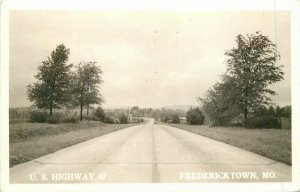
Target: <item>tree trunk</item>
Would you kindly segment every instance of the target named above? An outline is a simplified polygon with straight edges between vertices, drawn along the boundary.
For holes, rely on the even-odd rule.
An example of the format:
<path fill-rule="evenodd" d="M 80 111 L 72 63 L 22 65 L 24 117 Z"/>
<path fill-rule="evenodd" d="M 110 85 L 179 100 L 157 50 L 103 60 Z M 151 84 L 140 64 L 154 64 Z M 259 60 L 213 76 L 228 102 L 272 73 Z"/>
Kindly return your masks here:
<path fill-rule="evenodd" d="M 245 96 L 244 111 L 244 123 L 243 127 L 246 127 L 247 118 L 248 114 L 248 88 L 247 86 L 245 92 Z"/>
<path fill-rule="evenodd" d="M 88 81 L 88 86 L 87 84 L 88 90 L 88 95 L 86 103 L 87 103 L 87 116 L 89 116 L 89 111 L 90 97 L 89 99 L 90 95 L 90 89 L 89 78 Z"/>
<path fill-rule="evenodd" d="M 83 105 L 81 103 L 80 108 L 80 121 L 82 121 L 83 117 L 82 112 L 83 114 Z"/>
<path fill-rule="evenodd" d="M 50 96 L 51 101 L 50 106 L 50 116 L 52 116 L 53 100 L 53 94 L 54 96 L 53 92 L 55 85 L 55 80 L 52 84 L 51 97 Z"/>
<path fill-rule="evenodd" d="M 249 108 L 245 107 L 244 112 L 244 120 L 246 120 L 248 115 L 248 109 Z"/>
<path fill-rule="evenodd" d="M 87 106 L 87 116 L 89 116 L 89 103 Z"/>
<path fill-rule="evenodd" d="M 53 101 L 51 101 L 50 106 L 50 116 L 52 116 L 53 103 Z"/>
<path fill-rule="evenodd" d="M 248 110 L 247 106 L 245 107 L 244 108 L 244 127 L 246 127 L 246 123 L 248 115 Z"/>
<path fill-rule="evenodd" d="M 80 97 L 80 121 L 82 121 L 83 117 L 82 112 L 83 114 L 83 96 L 81 92 Z"/>

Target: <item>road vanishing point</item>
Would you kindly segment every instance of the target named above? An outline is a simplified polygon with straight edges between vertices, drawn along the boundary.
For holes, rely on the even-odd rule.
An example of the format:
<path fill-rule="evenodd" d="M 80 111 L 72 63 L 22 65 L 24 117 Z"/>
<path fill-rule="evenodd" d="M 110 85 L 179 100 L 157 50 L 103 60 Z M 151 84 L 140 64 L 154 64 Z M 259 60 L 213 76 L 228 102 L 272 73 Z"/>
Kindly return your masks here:
<path fill-rule="evenodd" d="M 173 183 L 234 182 L 286 182 L 291 181 L 291 166 L 276 161 L 221 142 L 176 128 L 165 125 L 154 124 L 154 120 L 152 119 L 146 124 L 134 126 L 117 131 L 83 142 L 36 159 L 26 163 L 20 164 L 10 168 L 10 183 Z"/>

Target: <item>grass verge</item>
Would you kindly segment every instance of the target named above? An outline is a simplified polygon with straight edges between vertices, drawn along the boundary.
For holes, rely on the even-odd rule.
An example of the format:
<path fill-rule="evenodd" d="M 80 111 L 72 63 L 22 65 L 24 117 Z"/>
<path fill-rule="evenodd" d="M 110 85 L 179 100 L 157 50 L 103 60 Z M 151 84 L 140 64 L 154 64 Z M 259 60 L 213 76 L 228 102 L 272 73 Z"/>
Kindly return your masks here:
<path fill-rule="evenodd" d="M 100 122 L 88 121 L 85 122 L 75 123 L 55 124 L 55 125 L 44 123 L 31 123 L 11 124 L 9 134 L 10 142 L 9 146 L 10 154 L 10 167 L 22 163 L 35 159 L 39 157 L 56 151 L 61 149 L 96 137 L 115 131 L 129 127 L 134 125 L 132 124 L 104 124 Z"/>
<path fill-rule="evenodd" d="M 191 132 L 200 135 L 216 140 L 250 151 L 255 153 L 284 163 L 290 165 L 292 164 L 291 135 L 291 130 L 281 129 L 249 129 L 233 127 L 214 127 L 195 125 L 173 124 L 168 124 L 168 125 Z"/>

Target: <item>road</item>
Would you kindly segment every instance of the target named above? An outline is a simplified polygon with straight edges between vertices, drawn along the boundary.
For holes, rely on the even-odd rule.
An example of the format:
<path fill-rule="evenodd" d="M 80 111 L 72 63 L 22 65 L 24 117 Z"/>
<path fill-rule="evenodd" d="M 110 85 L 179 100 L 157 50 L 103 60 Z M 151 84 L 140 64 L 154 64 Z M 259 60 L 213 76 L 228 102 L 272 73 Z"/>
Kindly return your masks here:
<path fill-rule="evenodd" d="M 179 183 L 191 182 L 195 183 L 200 182 L 274 182 L 291 181 L 291 167 L 275 161 L 244 150 L 239 148 L 179 129 L 164 125 L 153 124 L 153 120 L 144 125 L 138 125 L 101 136 L 58 151 L 26 163 L 15 166 L 10 169 L 10 183 L 104 183 L 133 182 L 138 183 L 181 182 Z"/>

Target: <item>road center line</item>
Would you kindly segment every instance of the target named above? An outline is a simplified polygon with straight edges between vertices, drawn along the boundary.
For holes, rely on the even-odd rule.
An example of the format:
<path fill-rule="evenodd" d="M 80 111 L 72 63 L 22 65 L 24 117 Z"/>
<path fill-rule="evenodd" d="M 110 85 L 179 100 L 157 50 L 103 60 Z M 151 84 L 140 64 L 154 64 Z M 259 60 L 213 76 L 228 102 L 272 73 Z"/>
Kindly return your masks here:
<path fill-rule="evenodd" d="M 154 133 L 156 131 L 154 130 L 155 126 L 152 124 L 150 128 L 151 128 L 152 138 L 152 181 L 153 183 L 157 183 L 160 182 L 159 176 L 159 172 L 158 168 L 157 159 L 156 152 L 157 154 L 156 147 L 156 141 Z"/>

